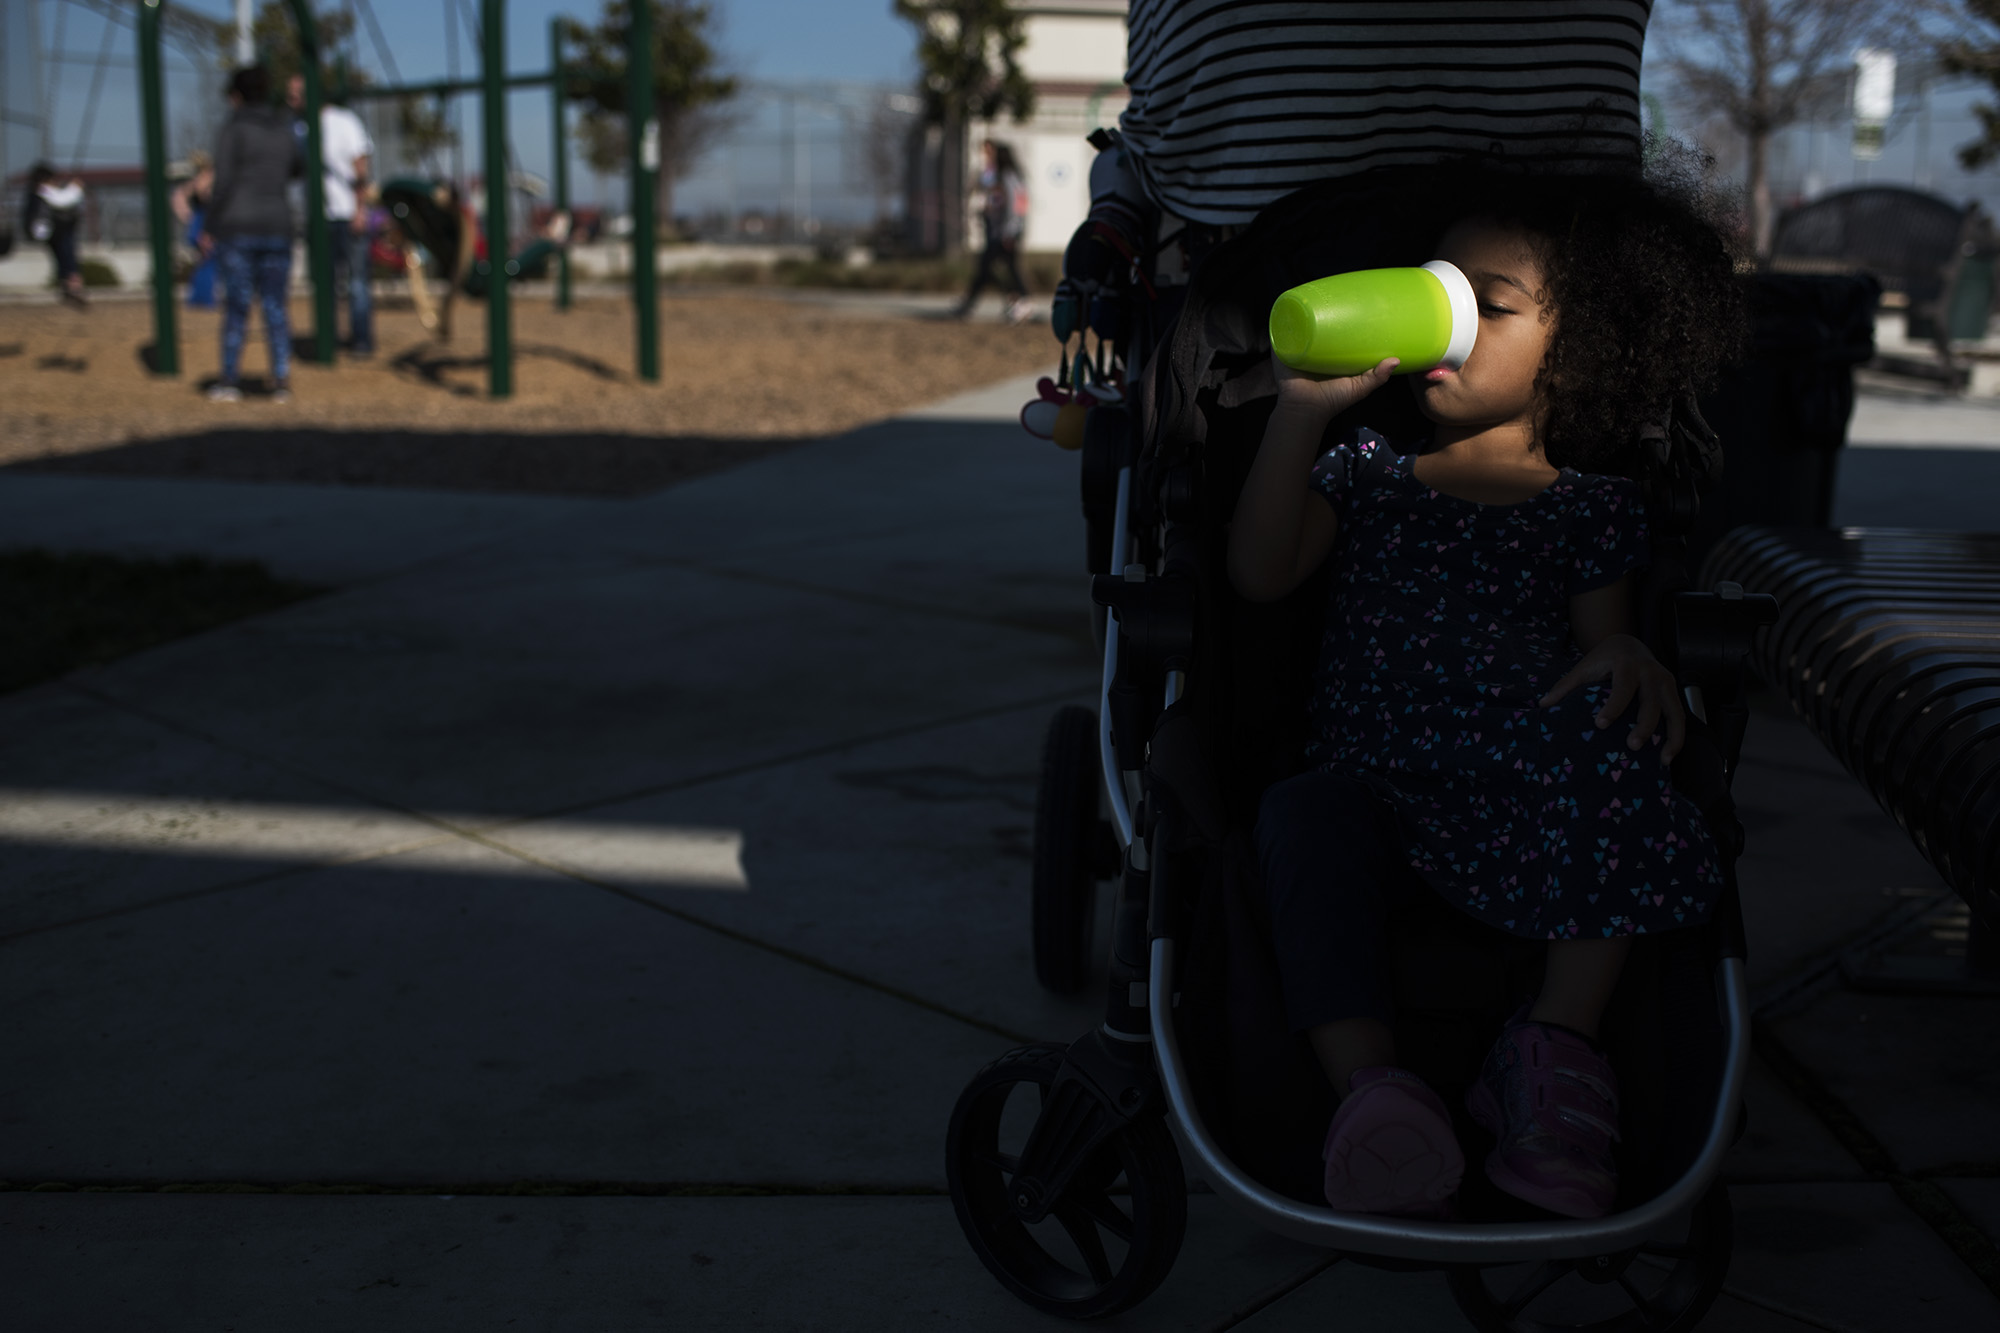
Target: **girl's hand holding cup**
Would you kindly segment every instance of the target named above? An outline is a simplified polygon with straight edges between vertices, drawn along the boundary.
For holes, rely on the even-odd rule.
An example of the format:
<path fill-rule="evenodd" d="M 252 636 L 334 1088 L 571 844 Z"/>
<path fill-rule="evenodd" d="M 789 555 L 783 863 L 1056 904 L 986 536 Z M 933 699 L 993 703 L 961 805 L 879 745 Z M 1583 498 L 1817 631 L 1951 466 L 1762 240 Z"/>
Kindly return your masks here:
<path fill-rule="evenodd" d="M 1339 377 L 1321 376 L 1294 369 L 1273 353 L 1272 365 L 1278 388 L 1277 412 L 1293 411 L 1310 413 L 1324 421 L 1336 416 L 1386 383 L 1399 361 L 1394 357 L 1385 358 L 1372 368 L 1359 374 Z"/>

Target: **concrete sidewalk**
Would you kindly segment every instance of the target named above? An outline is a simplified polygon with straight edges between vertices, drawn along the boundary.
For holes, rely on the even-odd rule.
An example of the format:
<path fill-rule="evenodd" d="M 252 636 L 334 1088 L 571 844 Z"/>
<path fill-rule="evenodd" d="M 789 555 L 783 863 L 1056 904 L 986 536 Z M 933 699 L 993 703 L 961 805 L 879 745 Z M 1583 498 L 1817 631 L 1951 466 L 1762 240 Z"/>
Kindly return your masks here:
<path fill-rule="evenodd" d="M 11 1324 L 38 1329 L 1013 1328 L 1054 1326 L 1008 1296 L 971 1255 L 943 1194 L 943 1131 L 958 1090 L 985 1061 L 1025 1039 L 1069 1040 L 1098 1021 L 1097 1003 L 1041 993 L 1027 962 L 1027 863 L 1042 726 L 1056 705 L 1095 693 L 1073 460 L 1012 425 L 1026 380 L 630 502 L 0 474 L 0 527 L 12 545 L 247 556 L 334 587 L 317 599 L 0 699 L 0 1061 L 11 1071 L 0 1109 L 0 1281 Z M 1704 1328 L 1759 1331 L 1993 1328 L 2000 1305 L 1920 1205 L 1940 1193 L 1989 1237 L 2000 1231 L 1993 1001 L 1888 1005 L 1828 988 L 1829 959 L 1937 885 L 1906 839 L 1795 722 L 1760 715 L 1738 790 L 1753 841 L 1742 874 L 1774 1065 L 1757 1067 L 1749 1131 L 1731 1163 L 1738 1244 L 1729 1290 Z M 1465 1328 L 1439 1277 L 1372 1271 L 1267 1235 L 1198 1193 L 1180 1261 L 1163 1290 L 1111 1328 Z M 1993 453 L 1941 447 L 1973 470 L 1941 485 L 1922 437 L 1949 433 L 1890 405 L 1879 427 L 1905 447 L 1854 452 L 1843 517 L 1925 501 L 1939 526 L 1961 526 Z"/>

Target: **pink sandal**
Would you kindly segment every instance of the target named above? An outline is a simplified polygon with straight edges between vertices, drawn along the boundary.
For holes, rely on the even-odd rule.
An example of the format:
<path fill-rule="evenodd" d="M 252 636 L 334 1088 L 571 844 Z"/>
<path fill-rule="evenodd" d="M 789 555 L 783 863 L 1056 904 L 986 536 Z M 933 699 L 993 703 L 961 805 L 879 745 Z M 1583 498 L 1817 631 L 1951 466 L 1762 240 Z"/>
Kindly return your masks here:
<path fill-rule="evenodd" d="M 1581 1220 L 1601 1217 L 1612 1211 L 1618 1181 L 1611 1145 L 1618 1137 L 1618 1097 L 1616 1076 L 1604 1056 L 1582 1036 L 1566 1029 L 1526 1020 L 1524 1016 L 1509 1024 L 1488 1056 L 1480 1078 L 1467 1093 L 1466 1106 L 1476 1121 L 1494 1135 L 1498 1143 L 1484 1164 L 1488 1179 L 1508 1194 L 1555 1213 Z"/>
<path fill-rule="evenodd" d="M 1464 1173 L 1464 1158 L 1444 1103 L 1420 1077 L 1401 1068 L 1382 1066 L 1358 1070 L 1350 1078 L 1350 1090 L 1332 1118 L 1322 1155 L 1325 1163 L 1324 1191 L 1329 1206 L 1336 1211 L 1441 1216 L 1444 1202 L 1456 1191 Z"/>

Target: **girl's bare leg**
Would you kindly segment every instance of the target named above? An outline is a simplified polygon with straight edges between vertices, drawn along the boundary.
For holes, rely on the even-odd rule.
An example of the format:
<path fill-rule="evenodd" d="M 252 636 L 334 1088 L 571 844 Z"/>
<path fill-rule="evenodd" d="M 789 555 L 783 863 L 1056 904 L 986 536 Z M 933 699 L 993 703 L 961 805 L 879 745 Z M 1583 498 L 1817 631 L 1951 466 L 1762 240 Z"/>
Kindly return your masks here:
<path fill-rule="evenodd" d="M 1325 1023 L 1308 1030 L 1308 1037 L 1322 1068 L 1335 1088 L 1338 1097 L 1345 1098 L 1354 1072 L 1360 1069 L 1395 1064 L 1395 1053 L 1392 1033 L 1387 1025 L 1375 1019 L 1359 1018 Z"/>
<path fill-rule="evenodd" d="M 1554 941 L 1548 946 L 1543 989 L 1528 1015 L 1531 1020 L 1565 1027 L 1595 1041 L 1601 1019 L 1630 949 L 1631 938 Z"/>
<path fill-rule="evenodd" d="M 1630 937 L 1611 939 L 1557 941 L 1548 947 L 1543 990 L 1528 1014 L 1533 1021 L 1557 1024 L 1595 1041 L 1601 1019 L 1629 952 Z M 1324 1023 L 1309 1030 L 1308 1037 L 1321 1066 L 1340 1097 L 1346 1097 L 1352 1076 L 1359 1069 L 1395 1064 L 1395 1045 L 1390 1028 L 1377 1019 L 1359 1018 Z"/>

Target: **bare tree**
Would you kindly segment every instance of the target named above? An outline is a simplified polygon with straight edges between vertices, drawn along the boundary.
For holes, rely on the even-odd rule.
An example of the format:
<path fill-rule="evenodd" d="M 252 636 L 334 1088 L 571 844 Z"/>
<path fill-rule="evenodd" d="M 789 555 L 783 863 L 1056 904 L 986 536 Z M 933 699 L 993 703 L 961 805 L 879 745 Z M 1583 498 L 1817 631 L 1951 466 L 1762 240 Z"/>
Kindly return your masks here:
<path fill-rule="evenodd" d="M 1769 253 L 1775 221 L 1769 176 L 1770 142 L 1775 134 L 1843 96 L 1856 50 L 1865 46 L 1914 51 L 1917 39 L 1913 14 L 1933 8 L 1926 0 L 1676 0 L 1663 7 L 1655 27 L 1663 52 L 1660 62 L 1695 113 L 1718 115 L 1744 139 L 1750 239 L 1758 257 Z"/>

